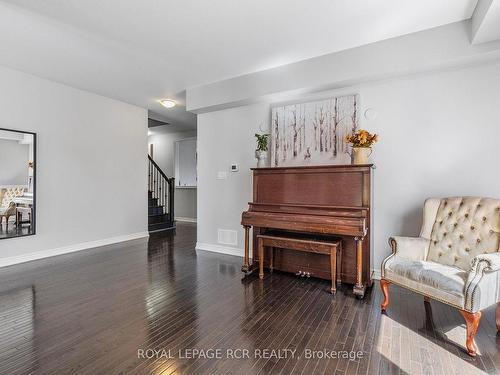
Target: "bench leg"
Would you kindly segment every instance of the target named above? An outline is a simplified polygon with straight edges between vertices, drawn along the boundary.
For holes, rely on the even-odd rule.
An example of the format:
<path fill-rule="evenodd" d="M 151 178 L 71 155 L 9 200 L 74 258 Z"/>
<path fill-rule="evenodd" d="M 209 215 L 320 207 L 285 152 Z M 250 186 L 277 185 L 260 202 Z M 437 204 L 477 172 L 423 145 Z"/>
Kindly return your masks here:
<path fill-rule="evenodd" d="M 274 247 L 271 247 L 270 250 L 270 271 L 272 274 L 273 270 L 274 256 Z"/>
<path fill-rule="evenodd" d="M 337 247 L 335 246 L 333 247 L 332 247 L 330 252 L 331 272 L 331 293 L 334 294 L 336 293 L 336 281 L 337 269 L 336 271 L 337 266 L 336 262 L 337 258 Z"/>
<path fill-rule="evenodd" d="M 260 237 L 258 240 L 259 264 L 259 278 L 262 279 L 263 279 L 264 275 L 264 250 L 263 241 Z"/>

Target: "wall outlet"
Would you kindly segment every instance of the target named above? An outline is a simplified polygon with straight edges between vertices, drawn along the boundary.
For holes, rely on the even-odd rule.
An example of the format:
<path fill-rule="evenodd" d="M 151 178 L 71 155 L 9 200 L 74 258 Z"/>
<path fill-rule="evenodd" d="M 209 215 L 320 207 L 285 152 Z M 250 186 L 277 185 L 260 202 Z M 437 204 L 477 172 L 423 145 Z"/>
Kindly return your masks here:
<path fill-rule="evenodd" d="M 218 180 L 222 180 L 227 179 L 227 172 L 223 171 L 219 171 L 218 173 L 217 171 L 217 178 Z"/>
<path fill-rule="evenodd" d="M 240 169 L 239 168 L 237 164 L 231 164 L 231 172 L 236 172 Z"/>

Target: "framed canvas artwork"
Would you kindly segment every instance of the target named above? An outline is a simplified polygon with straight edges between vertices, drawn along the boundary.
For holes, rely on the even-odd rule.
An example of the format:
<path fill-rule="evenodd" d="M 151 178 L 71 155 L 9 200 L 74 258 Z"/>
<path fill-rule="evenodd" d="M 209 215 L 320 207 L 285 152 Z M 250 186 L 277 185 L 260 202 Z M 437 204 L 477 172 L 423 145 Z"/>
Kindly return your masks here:
<path fill-rule="evenodd" d="M 359 100 L 358 94 L 330 98 L 311 102 L 272 107 L 271 130 L 271 167 L 286 166 L 315 165 L 328 164 L 350 164 L 351 160 L 348 146 L 345 139 L 346 135 L 355 132 L 358 128 L 359 116 L 358 112 Z"/>

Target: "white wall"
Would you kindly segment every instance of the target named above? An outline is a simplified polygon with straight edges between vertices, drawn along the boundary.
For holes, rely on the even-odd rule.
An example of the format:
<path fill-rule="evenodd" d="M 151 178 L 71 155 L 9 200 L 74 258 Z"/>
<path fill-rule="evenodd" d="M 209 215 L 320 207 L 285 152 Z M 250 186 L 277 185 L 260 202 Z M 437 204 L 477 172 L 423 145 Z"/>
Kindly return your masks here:
<path fill-rule="evenodd" d="M 8 259 L 28 259 L 27 254 L 62 248 L 62 251 L 82 247 L 82 243 L 97 241 L 110 241 L 147 235 L 147 160 L 146 156 L 147 134 L 147 110 L 15 71 L 0 67 L 0 127 L 37 132 L 37 235 L 0 241 L 0 264 L 10 263 Z"/>
<path fill-rule="evenodd" d="M 418 235 L 421 223 L 421 211 L 424 198 L 436 196 L 469 195 L 500 197 L 500 180 L 498 168 L 500 129 L 500 61 L 491 64 L 442 72 L 428 73 L 312 95 L 304 96 L 303 100 L 355 92 L 361 95 L 362 114 L 368 108 L 376 109 L 378 115 L 375 120 L 362 119 L 361 126 L 381 134 L 381 139 L 374 149 L 373 160 L 376 165 L 374 180 L 374 220 L 373 224 L 374 246 L 374 267 L 378 269 L 383 258 L 389 253 L 387 238 L 391 235 Z M 253 151 L 255 147 L 254 134 L 263 122 L 269 127 L 270 104 L 257 104 L 198 115 L 198 141 L 199 163 L 198 192 L 198 243 L 217 247 L 217 228 L 238 230 L 238 245 L 232 249 L 226 246 L 218 250 L 242 255 L 243 233 L 240 224 L 241 214 L 251 199 L 252 182 L 249 167 L 254 165 Z M 240 172 L 228 174 L 228 180 L 216 180 L 216 171 L 227 170 L 232 162 L 240 163 Z"/>
<path fill-rule="evenodd" d="M 0 185 L 28 185 L 28 170 L 29 152 L 30 146 L 25 144 L 21 144 L 17 141 L 11 140 L 0 139 Z"/>
<path fill-rule="evenodd" d="M 170 177 L 174 176 L 174 155 L 175 153 L 174 142 L 181 139 L 196 137 L 197 135 L 196 131 L 189 131 L 187 132 L 183 132 L 159 134 L 152 135 L 148 137 L 148 147 L 153 143 L 154 153 L 153 158 L 163 171 Z M 197 216 L 197 193 L 195 188 L 175 188 L 174 206 L 175 218 L 191 219 L 195 220 Z"/>

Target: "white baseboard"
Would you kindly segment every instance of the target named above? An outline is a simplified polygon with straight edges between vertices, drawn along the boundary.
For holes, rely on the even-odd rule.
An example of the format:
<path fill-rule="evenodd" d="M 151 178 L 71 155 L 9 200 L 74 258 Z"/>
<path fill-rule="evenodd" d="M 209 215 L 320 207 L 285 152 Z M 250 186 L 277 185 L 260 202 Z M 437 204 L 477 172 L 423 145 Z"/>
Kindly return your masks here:
<path fill-rule="evenodd" d="M 196 244 L 196 248 L 197 252 L 199 250 L 212 252 L 219 253 L 241 257 L 243 257 L 244 253 L 244 249 L 237 248 L 219 245 L 204 243 L 197 242 Z"/>
<path fill-rule="evenodd" d="M 186 222 L 196 223 L 197 222 L 197 218 L 180 217 L 174 217 L 175 221 Z"/>
<path fill-rule="evenodd" d="M 219 245 L 204 243 L 196 242 L 196 250 L 207 251 L 217 253 L 219 253 L 241 257 L 243 257 L 244 253 L 244 249 L 230 247 Z M 377 280 L 381 280 L 381 273 L 380 269 L 372 269 L 372 279 Z"/>
<path fill-rule="evenodd" d="M 31 261 L 66 254 L 98 247 L 115 244 L 128 241 L 136 240 L 149 237 L 149 232 L 140 232 L 132 234 L 113 237 L 94 241 L 86 242 L 58 248 L 38 251 L 17 256 L 8 257 L 4 258 L 0 258 L 0 267 L 4 267 L 12 265 Z"/>

